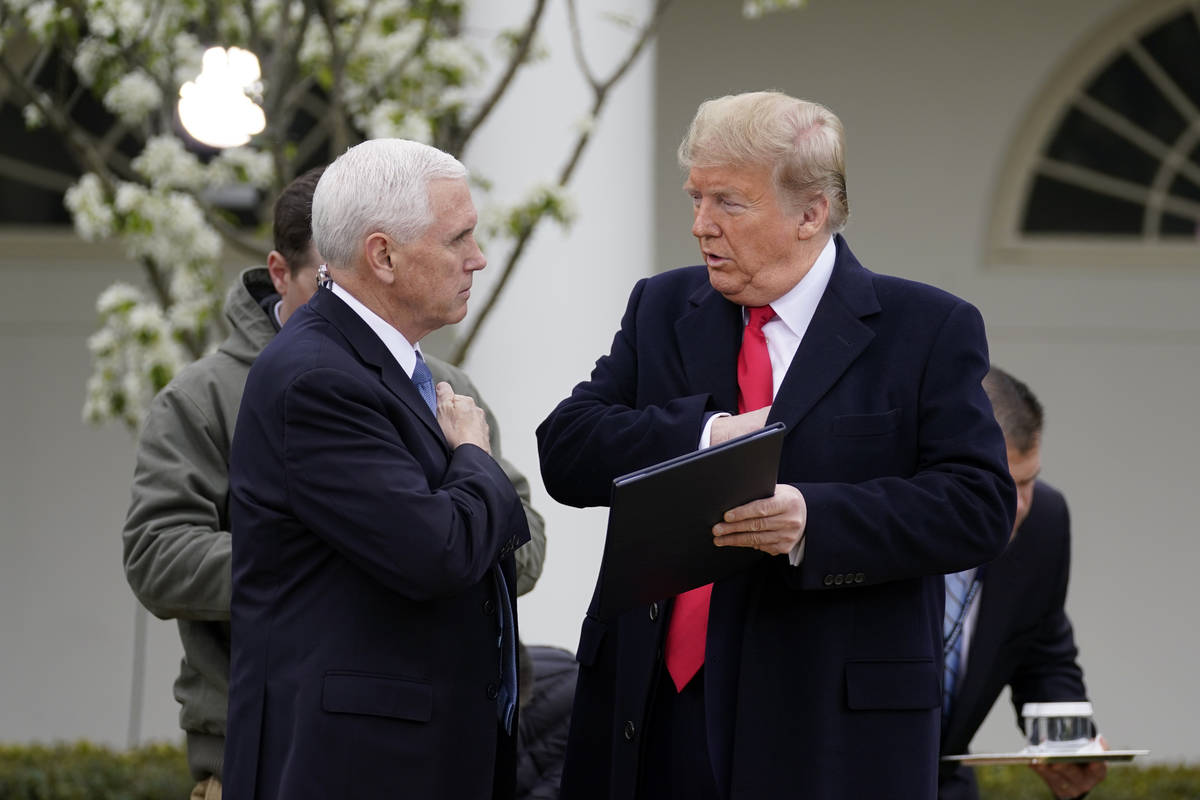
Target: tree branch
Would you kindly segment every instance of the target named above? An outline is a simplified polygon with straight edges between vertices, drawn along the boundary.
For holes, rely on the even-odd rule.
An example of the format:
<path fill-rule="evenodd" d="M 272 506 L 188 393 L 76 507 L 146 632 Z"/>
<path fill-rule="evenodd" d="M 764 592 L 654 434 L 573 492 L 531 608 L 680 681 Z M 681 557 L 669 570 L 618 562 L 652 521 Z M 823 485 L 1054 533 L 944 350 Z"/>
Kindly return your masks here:
<path fill-rule="evenodd" d="M 572 49 L 580 71 L 594 92 L 598 89 L 599 83 L 586 60 L 582 38 L 582 34 L 575 0 L 567 0 L 568 21 L 571 37 Z"/>
<path fill-rule="evenodd" d="M 479 313 L 468 326 L 465 334 L 456 341 L 449 361 L 455 365 L 461 366 L 468 354 L 484 323 L 495 308 L 517 265 L 529 240 L 540 224 L 544 215 L 540 215 L 518 235 L 501 271 L 500 277 Z M 656 0 L 654 9 L 626 56 L 604 82 L 596 83 L 589 78 L 594 96 L 591 112 L 592 119 L 597 118 L 605 103 L 610 90 L 626 74 L 653 36 L 664 12 L 673 0 Z M 565 187 L 570 180 L 591 138 L 590 126 L 580 132 L 570 156 L 559 173 L 558 186 Z M 587 68 L 580 49 L 578 57 L 581 68 Z M 579 37 L 580 47 L 583 40 Z"/>
<path fill-rule="evenodd" d="M 448 151 L 457 156 L 461 155 L 470 139 L 494 109 L 500 99 L 506 92 L 517 71 L 526 60 L 540 23 L 546 4 L 546 0 L 535 0 L 534 7 L 505 69 L 491 91 L 459 134 L 448 143 Z"/>
<path fill-rule="evenodd" d="M 36 87 L 28 84 L 9 62 L 4 53 L 0 51 L 0 71 L 10 82 L 12 88 L 17 91 L 22 105 L 31 104 L 35 106 L 49 125 L 57 131 L 80 167 L 88 171 L 96 173 L 109 190 L 113 190 L 112 177 L 107 164 L 91 140 L 73 120 L 63 114 L 55 104 L 45 102 Z"/>

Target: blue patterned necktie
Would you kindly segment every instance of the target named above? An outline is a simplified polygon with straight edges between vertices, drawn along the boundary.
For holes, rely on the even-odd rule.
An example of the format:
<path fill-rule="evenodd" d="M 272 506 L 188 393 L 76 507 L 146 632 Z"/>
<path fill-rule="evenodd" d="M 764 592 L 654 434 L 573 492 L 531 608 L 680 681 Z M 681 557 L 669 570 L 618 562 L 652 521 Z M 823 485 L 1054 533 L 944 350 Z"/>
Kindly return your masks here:
<path fill-rule="evenodd" d="M 411 378 L 419 393 L 436 417 L 436 395 L 432 375 L 419 350 L 416 354 L 416 361 Z"/>
<path fill-rule="evenodd" d="M 965 640 L 963 629 L 970 606 L 979 585 L 976 575 L 977 570 L 970 570 L 945 575 L 945 606 L 943 626 L 944 664 L 943 697 L 943 722 L 948 721 L 955 692 L 963 670 L 962 657 Z"/>

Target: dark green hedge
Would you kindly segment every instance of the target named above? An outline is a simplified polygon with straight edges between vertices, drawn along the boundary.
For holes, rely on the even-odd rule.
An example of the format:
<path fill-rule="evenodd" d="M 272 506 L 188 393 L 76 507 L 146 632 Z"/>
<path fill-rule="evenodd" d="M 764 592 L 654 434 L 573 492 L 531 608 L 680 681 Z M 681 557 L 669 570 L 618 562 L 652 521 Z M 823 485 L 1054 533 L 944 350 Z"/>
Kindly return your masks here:
<path fill-rule="evenodd" d="M 0 746 L 0 800 L 186 800 L 193 787 L 182 746 L 157 744 L 126 752 L 119 752 L 86 743 L 46 746 Z"/>
<path fill-rule="evenodd" d="M 0 800 L 185 800 L 193 787 L 182 748 L 174 745 L 157 744 L 124 753 L 85 743 L 48 746 L 0 746 Z M 1200 766 L 1154 766 L 1112 765 L 1107 780 L 1089 795 L 1089 800 L 1200 800 Z M 1042 781 L 1028 767 L 992 767 L 977 768 L 983 800 L 1047 800 L 1051 795 Z"/>
<path fill-rule="evenodd" d="M 1139 766 L 1118 764 L 1109 766 L 1107 779 L 1088 795 L 1088 800 L 1200 800 L 1200 766 Z M 989 766 L 977 768 L 982 800 L 1046 800 L 1052 796 L 1045 783 L 1027 766 Z"/>

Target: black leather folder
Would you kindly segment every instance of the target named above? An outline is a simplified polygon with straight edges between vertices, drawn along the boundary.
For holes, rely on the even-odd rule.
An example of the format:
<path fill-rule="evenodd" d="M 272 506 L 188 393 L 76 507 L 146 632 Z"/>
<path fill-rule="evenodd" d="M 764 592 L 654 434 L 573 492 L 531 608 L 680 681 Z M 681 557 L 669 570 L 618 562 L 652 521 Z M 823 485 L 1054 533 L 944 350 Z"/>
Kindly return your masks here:
<path fill-rule="evenodd" d="M 716 547 L 711 530 L 728 509 L 775 494 L 785 424 L 775 423 L 757 431 L 616 478 L 613 483 L 610 515 L 595 607 L 605 617 L 712 582 L 744 570 L 765 556 L 765 552 L 739 547 Z"/>

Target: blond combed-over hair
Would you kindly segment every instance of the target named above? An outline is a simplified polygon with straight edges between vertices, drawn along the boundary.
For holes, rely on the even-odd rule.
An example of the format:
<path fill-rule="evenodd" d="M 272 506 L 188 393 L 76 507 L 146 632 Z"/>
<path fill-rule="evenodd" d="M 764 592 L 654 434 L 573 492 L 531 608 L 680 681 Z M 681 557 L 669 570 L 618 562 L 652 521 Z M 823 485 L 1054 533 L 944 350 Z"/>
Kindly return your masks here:
<path fill-rule="evenodd" d="M 746 93 L 711 99 L 701 104 L 678 150 L 679 162 L 683 168 L 729 166 L 766 166 L 771 168 L 774 184 L 782 202 L 793 211 L 804 210 L 821 194 L 829 200 L 828 228 L 832 232 L 842 231 L 849 216 L 844 163 L 844 130 L 840 119 L 823 105 L 772 91 Z"/>

